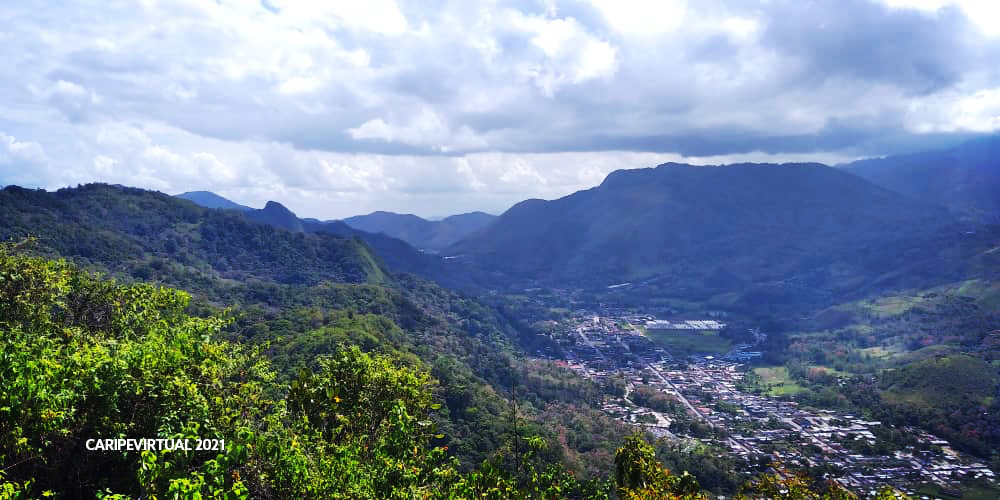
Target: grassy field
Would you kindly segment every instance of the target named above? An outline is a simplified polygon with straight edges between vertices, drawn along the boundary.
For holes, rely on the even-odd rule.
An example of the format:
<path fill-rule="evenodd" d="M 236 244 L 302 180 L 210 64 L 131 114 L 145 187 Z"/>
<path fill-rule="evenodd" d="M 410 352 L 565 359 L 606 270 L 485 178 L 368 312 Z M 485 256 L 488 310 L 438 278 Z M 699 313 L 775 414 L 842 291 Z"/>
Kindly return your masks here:
<path fill-rule="evenodd" d="M 720 354 L 728 352 L 731 347 L 731 341 L 719 336 L 717 332 L 709 331 L 682 332 L 663 330 L 647 330 L 645 335 L 657 345 L 673 353 L 680 354 Z"/>
<path fill-rule="evenodd" d="M 805 365 L 811 369 L 815 369 L 820 371 L 826 375 L 838 377 L 844 377 L 853 375 L 852 373 L 841 371 L 831 367 L 818 365 Z"/>
<path fill-rule="evenodd" d="M 734 292 L 730 292 L 713 296 L 706 302 L 710 307 L 717 308 L 726 308 L 734 306 L 742 296 L 740 293 Z"/>
<path fill-rule="evenodd" d="M 777 367 L 762 367 L 754 368 L 754 372 L 761 377 L 761 384 L 766 389 L 769 396 L 779 396 L 795 394 L 804 390 L 804 388 L 796 383 L 790 376 L 787 368 L 783 366 Z"/>
<path fill-rule="evenodd" d="M 965 404 L 966 400 L 984 403 L 995 394 L 1000 379 L 991 365 L 981 359 L 966 355 L 956 354 L 917 361 L 895 370 L 884 373 L 883 378 L 884 389 L 883 396 L 887 401 L 907 403 L 922 407 L 956 404 Z"/>
<path fill-rule="evenodd" d="M 995 500 L 1000 499 L 1000 487 L 988 484 L 984 482 L 977 482 L 975 483 L 965 484 L 960 487 L 962 494 L 962 500 Z M 933 484 L 926 484 L 915 490 L 917 499 L 921 496 L 928 496 L 932 498 L 940 498 L 944 499 L 955 498 L 941 494 L 940 486 Z"/>
<path fill-rule="evenodd" d="M 879 359 L 883 359 L 888 358 L 896 354 L 899 350 L 890 349 L 885 347 L 879 346 L 874 347 L 866 348 L 859 350 L 863 353 L 874 358 Z"/>
<path fill-rule="evenodd" d="M 682 311 L 689 312 L 703 311 L 706 307 L 702 302 L 687 300 L 681 298 L 665 297 L 661 297 L 659 298 L 651 299 L 650 302 L 656 305 L 665 306 Z"/>
<path fill-rule="evenodd" d="M 924 298 L 918 295 L 903 295 L 899 295 L 882 297 L 873 301 L 865 301 L 860 304 L 863 308 L 880 317 L 889 317 L 899 315 L 925 302 Z"/>

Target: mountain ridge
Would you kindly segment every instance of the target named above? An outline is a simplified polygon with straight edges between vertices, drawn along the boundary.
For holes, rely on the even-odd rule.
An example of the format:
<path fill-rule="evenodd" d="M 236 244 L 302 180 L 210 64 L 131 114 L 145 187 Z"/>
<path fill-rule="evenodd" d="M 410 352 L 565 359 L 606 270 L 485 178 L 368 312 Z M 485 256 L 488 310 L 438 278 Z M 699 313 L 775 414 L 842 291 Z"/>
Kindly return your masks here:
<path fill-rule="evenodd" d="M 376 211 L 365 215 L 353 216 L 342 220 L 350 226 L 371 233 L 383 233 L 389 236 L 403 240 L 421 250 L 440 251 L 463 238 L 481 229 L 496 219 L 496 216 L 479 211 L 453 215 L 437 220 L 428 220 L 412 214 L 401 214 L 385 211 Z"/>
<path fill-rule="evenodd" d="M 474 284 L 463 270 L 456 271 L 459 263 L 445 265 L 445 261 L 435 255 L 420 251 L 404 240 L 381 233 L 370 232 L 354 228 L 342 221 L 333 220 L 323 221 L 312 218 L 299 218 L 288 208 L 276 201 L 268 201 L 262 209 L 247 208 L 241 211 L 241 215 L 247 220 L 294 233 L 307 234 L 325 234 L 347 239 L 355 238 L 364 242 L 379 258 L 381 262 L 394 272 L 412 273 L 453 288 L 466 289 L 474 288 Z M 198 200 L 191 200 L 197 205 Z"/>
<path fill-rule="evenodd" d="M 239 204 L 210 191 L 190 191 L 175 195 L 175 197 L 191 201 L 201 206 L 209 208 L 234 209 L 244 211 L 254 210 L 251 207 Z"/>
<path fill-rule="evenodd" d="M 245 211 L 245 215 L 250 219 L 284 229 L 293 232 L 305 232 L 305 228 L 301 220 L 290 210 L 283 205 L 275 201 L 268 201 L 263 209 L 256 210 L 252 210 Z"/>
<path fill-rule="evenodd" d="M 145 278 L 169 272 L 162 264 L 139 258 L 145 255 L 157 255 L 169 260 L 176 260 L 199 273 L 230 279 L 264 278 L 280 283 L 302 283 L 317 278 L 352 283 L 383 282 L 389 274 L 384 265 L 361 240 L 331 235 L 313 235 L 307 238 L 290 238 L 283 229 L 250 220 L 240 211 L 209 209 L 159 192 L 100 184 L 89 184 L 74 188 L 65 188 L 52 192 L 9 186 L 0 191 L 0 233 L 6 239 L 37 238 L 42 245 L 62 255 L 76 257 L 115 269 L 127 262 L 136 269 L 118 269 Z"/>
<path fill-rule="evenodd" d="M 613 171 L 599 186 L 555 200 L 526 200 L 515 205 L 486 228 L 446 249 L 449 254 L 466 255 L 480 268 L 523 282 L 564 282 L 599 287 L 630 280 L 659 279 L 679 288 L 694 288 L 707 292 L 719 287 L 705 286 L 708 276 L 736 274 L 742 283 L 802 281 L 802 286 L 824 288 L 836 281 L 839 289 L 874 273 L 880 274 L 905 253 L 930 260 L 940 246 L 941 230 L 960 224 L 946 209 L 910 198 L 840 170 L 817 163 L 702 166 L 669 163 L 650 168 Z"/>
<path fill-rule="evenodd" d="M 838 167 L 867 179 L 876 184 L 912 197 L 948 206 L 966 219 L 995 222 L 1000 221 L 1000 134 L 967 141 L 951 148 L 932 151 L 859 160 Z"/>

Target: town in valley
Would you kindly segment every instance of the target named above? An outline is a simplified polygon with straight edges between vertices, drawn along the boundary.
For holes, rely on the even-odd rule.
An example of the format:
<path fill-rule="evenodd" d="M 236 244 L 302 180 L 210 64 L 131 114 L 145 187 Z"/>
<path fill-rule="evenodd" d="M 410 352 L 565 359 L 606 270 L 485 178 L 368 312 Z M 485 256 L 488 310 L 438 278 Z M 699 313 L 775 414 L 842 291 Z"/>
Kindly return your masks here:
<path fill-rule="evenodd" d="M 696 317 L 664 319 L 617 310 L 580 311 L 567 315 L 568 319 L 554 322 L 549 334 L 558 349 L 546 356 L 606 388 L 602 410 L 619 421 L 643 427 L 653 435 L 712 447 L 744 460 L 747 465 L 780 473 L 791 470 L 817 470 L 862 497 L 873 496 L 884 484 L 915 498 L 961 497 L 962 481 L 975 480 L 996 484 L 995 472 L 980 460 L 955 450 L 949 443 L 920 429 L 893 426 L 855 414 L 811 407 L 762 389 L 760 371 L 760 344 L 768 333 L 752 328 L 747 335 L 751 342 L 731 345 L 717 335 L 727 325 L 725 312 L 709 312 Z M 942 495 L 921 495 L 927 485 L 934 485 Z"/>

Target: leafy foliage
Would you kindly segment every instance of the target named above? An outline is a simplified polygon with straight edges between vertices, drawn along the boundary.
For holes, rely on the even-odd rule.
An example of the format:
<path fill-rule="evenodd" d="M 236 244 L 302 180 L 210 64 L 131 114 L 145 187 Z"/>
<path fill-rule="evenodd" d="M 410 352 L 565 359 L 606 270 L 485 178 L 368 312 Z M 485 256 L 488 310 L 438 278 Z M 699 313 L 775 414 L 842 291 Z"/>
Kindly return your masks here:
<path fill-rule="evenodd" d="M 701 493 L 697 480 L 686 472 L 680 476 L 671 476 L 656 459 L 654 449 L 636 434 L 626 438 L 625 444 L 618 450 L 615 460 L 615 479 L 619 499 L 697 500 L 706 498 Z"/>
<path fill-rule="evenodd" d="M 802 475 L 780 470 L 775 473 L 763 475 L 743 487 L 741 493 L 737 498 L 743 500 L 762 498 L 781 500 L 856 500 L 857 496 L 849 492 L 835 482 L 822 480 L 817 481 Z M 890 499 L 895 497 L 884 490 L 879 493 L 879 498 L 885 498 L 881 495 L 888 494 Z"/>
<path fill-rule="evenodd" d="M 0 246 L 0 482 L 4 499 L 57 495 L 108 498 L 610 498 L 612 484 L 602 480 L 580 480 L 552 457 L 546 439 L 533 434 L 529 423 L 477 469 L 465 473 L 455 458 L 449 456 L 431 416 L 445 407 L 434 402 L 435 382 L 429 373 L 386 354 L 367 354 L 357 347 L 339 347 L 303 367 L 289 384 L 282 383 L 260 349 L 224 339 L 225 316 L 194 317 L 186 312 L 190 298 L 186 292 L 145 284 L 121 284 L 89 274 L 64 261 L 17 255 L 11 245 Z M 652 447 L 636 435 L 627 439 L 615 458 L 617 492 L 621 498 L 701 499 L 698 483 L 691 475 L 671 476 L 656 462 Z M 224 447 L 210 451 L 193 449 L 117 450 L 92 449 L 93 439 L 225 440 Z M 437 373 L 447 373 L 447 362 L 434 366 Z"/>

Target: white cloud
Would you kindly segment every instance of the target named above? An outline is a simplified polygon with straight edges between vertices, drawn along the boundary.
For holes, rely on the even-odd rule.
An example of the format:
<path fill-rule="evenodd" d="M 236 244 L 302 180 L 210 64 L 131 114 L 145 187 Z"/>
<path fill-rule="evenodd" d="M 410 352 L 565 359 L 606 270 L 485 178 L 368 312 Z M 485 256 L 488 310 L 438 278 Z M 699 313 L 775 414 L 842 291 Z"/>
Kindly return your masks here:
<path fill-rule="evenodd" d="M 321 2 L 304 2 L 296 0 L 281 0 L 271 2 L 280 14 L 296 22 L 328 22 L 334 25 L 386 34 L 399 34 L 408 30 L 408 22 L 394 0 L 368 0 L 361 2 L 350 0 L 329 0 Z"/>
<path fill-rule="evenodd" d="M 19 162 L 34 163 L 40 163 L 44 162 L 46 157 L 44 149 L 39 143 L 28 141 L 20 141 L 14 137 L 0 132 L 0 162 L 9 163 Z"/>
<path fill-rule="evenodd" d="M 11 184 L 20 184 L 37 185 L 41 179 L 45 177 L 45 170 L 48 166 L 48 156 L 40 143 L 31 141 L 22 141 L 13 136 L 0 132 L 0 185 Z"/>
<path fill-rule="evenodd" d="M 898 8 L 911 8 L 934 12 L 947 7 L 956 7 L 962 10 L 969 19 L 985 34 L 992 36 L 1000 36 L 1000 4 L 995 0 L 881 0 L 890 6 Z"/>
<path fill-rule="evenodd" d="M 967 94 L 955 93 L 939 96 L 933 96 L 913 103 L 909 106 L 907 124 L 914 132 L 921 133 L 968 131 L 990 133 L 1000 129 L 1000 87 Z"/>
<path fill-rule="evenodd" d="M 328 218 L 381 209 L 440 215 L 480 208 L 496 212 L 526 197 L 553 198 L 595 185 L 611 170 L 675 161 L 707 162 L 807 160 L 843 161 L 861 153 L 881 154 L 881 136 L 999 131 L 1000 13 L 994 1 L 888 0 L 829 2 L 640 0 L 440 2 L 338 0 L 330 2 L 269 1 L 270 9 L 260 2 L 173 0 L 115 3 L 85 0 L 39 5 L 15 1 L 0 5 L 0 35 L 7 57 L 0 74 L 0 180 L 50 188 L 90 181 L 114 182 L 175 192 L 209 188 L 256 207 L 273 198 L 306 215 Z"/>
<path fill-rule="evenodd" d="M 615 29 L 621 33 L 628 35 L 645 35 L 658 34 L 675 30 L 684 22 L 687 11 L 686 1 L 682 0 L 592 0 L 594 4 L 603 14 Z"/>
<path fill-rule="evenodd" d="M 486 140 L 476 134 L 467 126 L 453 128 L 446 122 L 444 117 L 430 109 L 424 108 L 410 118 L 405 125 L 390 124 L 380 118 L 369 120 L 357 127 L 348 129 L 347 133 L 354 139 L 372 139 L 392 143 L 398 143 L 416 146 L 424 146 L 436 151 L 446 153 L 458 150 L 480 149 L 488 145 Z"/>
<path fill-rule="evenodd" d="M 90 91 L 80 84 L 59 79 L 47 90 L 48 102 L 61 111 L 71 120 L 76 121 L 85 119 L 89 108 L 94 104 L 98 104 L 101 100 L 94 92 Z"/>
<path fill-rule="evenodd" d="M 598 78 L 608 78 L 613 76 L 617 69 L 617 49 L 607 41 L 600 39 L 591 33 L 574 18 L 550 18 L 535 16 L 528 16 L 515 12 L 510 15 L 513 26 L 529 34 L 531 43 L 539 49 L 545 57 L 541 60 L 528 65 L 526 73 L 546 96 L 551 97 L 562 87 L 569 84 L 575 84 Z"/>

